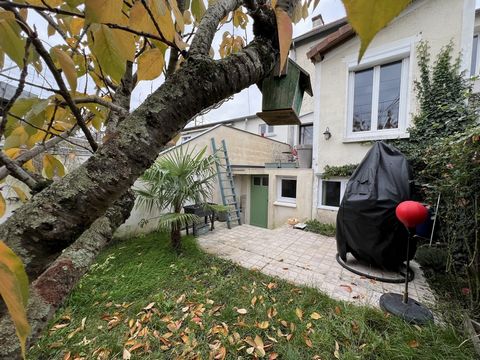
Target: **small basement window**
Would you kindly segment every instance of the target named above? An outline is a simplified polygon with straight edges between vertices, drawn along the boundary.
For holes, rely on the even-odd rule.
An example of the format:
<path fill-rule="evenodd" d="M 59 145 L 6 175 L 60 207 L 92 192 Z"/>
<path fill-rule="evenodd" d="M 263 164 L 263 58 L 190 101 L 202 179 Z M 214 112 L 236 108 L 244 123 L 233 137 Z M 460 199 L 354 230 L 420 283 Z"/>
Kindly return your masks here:
<path fill-rule="evenodd" d="M 344 194 L 348 180 L 346 179 L 320 179 L 319 184 L 319 203 L 318 207 L 328 209 L 334 210 L 338 210 Z"/>
<path fill-rule="evenodd" d="M 278 177 L 277 184 L 277 201 L 282 202 L 296 203 L 297 189 L 297 179 L 294 177 Z"/>

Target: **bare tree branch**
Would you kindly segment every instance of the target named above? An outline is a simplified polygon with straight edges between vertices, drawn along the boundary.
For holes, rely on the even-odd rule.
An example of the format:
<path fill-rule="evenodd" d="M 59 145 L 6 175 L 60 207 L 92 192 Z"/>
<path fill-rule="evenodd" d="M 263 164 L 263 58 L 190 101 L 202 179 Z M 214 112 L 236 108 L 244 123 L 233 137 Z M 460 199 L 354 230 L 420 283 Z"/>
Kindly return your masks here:
<path fill-rule="evenodd" d="M 62 95 L 71 111 L 93 150 L 97 151 L 98 145 L 92 135 L 85 123 L 83 117 L 78 108 L 75 104 L 60 73 L 56 67 L 52 59 L 35 32 L 29 25 L 25 23 L 16 9 L 10 9 L 14 14 L 20 26 L 30 39 L 33 45 L 48 67 L 56 81 L 59 88 L 61 96 Z"/>
<path fill-rule="evenodd" d="M 196 34 L 192 42 L 189 52 L 189 56 L 200 55 L 208 55 L 214 37 L 217 30 L 217 27 L 221 20 L 227 16 L 232 11 L 242 5 L 242 0 L 230 0 L 226 1 L 219 1 L 209 8 L 202 18 Z"/>
<path fill-rule="evenodd" d="M 29 48 L 31 43 L 29 39 L 27 39 L 25 47 L 25 51 L 23 59 L 23 67 L 20 76 L 19 82 L 15 92 L 13 96 L 2 110 L 3 112 L 3 117 L 0 124 L 0 140 L 4 133 L 8 118 L 8 114 L 15 102 L 20 96 L 23 93 L 26 77 L 28 73 L 28 66 Z"/>
<path fill-rule="evenodd" d="M 22 182 L 26 184 L 32 190 L 36 188 L 37 182 L 14 160 L 10 158 L 2 151 L 0 151 L 0 164 L 6 167 L 10 174 L 17 179 Z"/>
<path fill-rule="evenodd" d="M 97 96 L 89 96 L 85 97 L 72 99 L 77 104 L 92 103 L 96 103 L 105 107 L 106 107 L 112 111 L 117 112 L 123 115 L 127 115 L 128 113 L 128 109 L 127 111 L 124 107 L 114 104 L 113 102 L 107 101 Z"/>

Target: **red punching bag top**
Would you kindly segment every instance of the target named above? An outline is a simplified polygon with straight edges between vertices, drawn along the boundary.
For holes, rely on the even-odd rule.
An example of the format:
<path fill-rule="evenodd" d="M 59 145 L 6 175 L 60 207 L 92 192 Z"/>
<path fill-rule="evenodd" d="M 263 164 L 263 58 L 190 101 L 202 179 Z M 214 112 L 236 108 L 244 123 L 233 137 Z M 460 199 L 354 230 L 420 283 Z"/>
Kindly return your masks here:
<path fill-rule="evenodd" d="M 399 204 L 396 208 L 396 215 L 400 222 L 401 222 L 408 228 L 412 228 L 420 224 L 424 223 L 427 218 L 428 214 L 428 210 L 424 206 L 418 202 L 412 201 L 404 201 Z"/>

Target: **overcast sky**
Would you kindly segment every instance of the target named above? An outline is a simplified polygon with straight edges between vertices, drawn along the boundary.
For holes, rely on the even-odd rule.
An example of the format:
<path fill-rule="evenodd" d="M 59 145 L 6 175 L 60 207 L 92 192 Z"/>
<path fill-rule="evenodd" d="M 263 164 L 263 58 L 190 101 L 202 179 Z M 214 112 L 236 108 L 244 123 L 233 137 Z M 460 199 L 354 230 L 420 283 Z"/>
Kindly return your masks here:
<path fill-rule="evenodd" d="M 251 115 L 261 110 L 261 102 L 262 96 L 256 85 L 254 85 L 235 95 L 233 99 L 226 102 L 218 109 L 212 110 L 203 116 L 203 121 L 210 122 L 225 120 L 238 117 Z M 311 18 L 316 15 L 321 14 L 325 23 L 329 23 L 345 16 L 345 10 L 340 0 L 321 0 L 318 6 L 305 22 L 304 19 L 294 26 L 294 37 L 298 36 L 312 29 L 312 25 Z M 153 81 L 141 81 L 137 86 L 132 95 L 132 110 L 144 101 L 147 96 L 160 86 L 163 81 L 163 77 Z M 49 74 L 45 78 L 31 73 L 28 80 L 34 83 L 41 84 L 48 86 L 47 83 L 51 81 Z M 217 52 L 222 34 L 226 30 L 232 32 L 228 24 L 226 28 L 219 31 L 213 45 L 214 50 Z M 62 41 L 56 35 L 45 41 L 51 46 Z M 18 69 L 13 69 L 2 73 L 18 77 Z M 40 17 L 31 11 L 29 16 L 35 17 L 34 22 L 44 22 Z M 34 92 L 42 97 L 38 90 L 27 86 L 25 90 Z M 47 29 L 44 24 L 38 24 L 38 29 L 41 33 Z M 79 79 L 79 89 L 83 87 L 82 80 L 84 79 Z M 480 7 L 480 0 L 476 0 L 476 7 Z M 252 39 L 251 30 L 248 34 L 248 40 Z M 5 68 L 12 64 L 6 61 Z M 41 34 L 41 38 L 47 38 Z M 11 82 L 13 86 L 16 82 Z M 6 81 L 3 77 L 1 80 Z"/>

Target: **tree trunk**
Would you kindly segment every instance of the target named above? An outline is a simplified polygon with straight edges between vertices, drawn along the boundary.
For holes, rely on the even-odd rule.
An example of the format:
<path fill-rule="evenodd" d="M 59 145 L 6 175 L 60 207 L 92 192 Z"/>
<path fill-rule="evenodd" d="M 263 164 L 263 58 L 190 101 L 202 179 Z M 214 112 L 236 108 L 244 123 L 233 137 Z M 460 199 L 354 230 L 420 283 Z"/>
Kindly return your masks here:
<path fill-rule="evenodd" d="M 171 235 L 171 243 L 173 248 L 177 253 L 180 252 L 181 248 L 181 232 L 180 228 L 178 224 L 172 224 Z"/>
<path fill-rule="evenodd" d="M 99 253 L 111 239 L 114 232 L 127 219 L 134 204 L 134 196 L 130 190 L 110 208 L 103 217 L 96 220 L 74 243 L 64 250 L 62 254 L 30 285 L 30 298 L 27 310 L 29 323 L 32 328 L 32 333 L 28 340 L 30 344 L 35 340 L 78 281 L 88 269 Z M 20 358 L 20 349 L 13 325 L 9 316 L 4 314 L 0 320 L 0 360 L 10 360 Z"/>
<path fill-rule="evenodd" d="M 33 278 L 42 272 L 51 260 L 51 254 L 60 251 L 68 246 L 117 199 L 132 186 L 133 182 L 153 163 L 162 147 L 187 124 L 189 120 L 200 111 L 238 92 L 252 84 L 260 82 L 274 66 L 278 54 L 271 39 L 258 38 L 240 52 L 220 61 L 216 61 L 204 55 L 190 56 L 179 70 L 168 78 L 162 86 L 146 99 L 147 100 L 120 124 L 116 133 L 87 161 L 80 167 L 38 194 L 0 226 L 0 237 L 23 259 L 28 275 Z"/>

